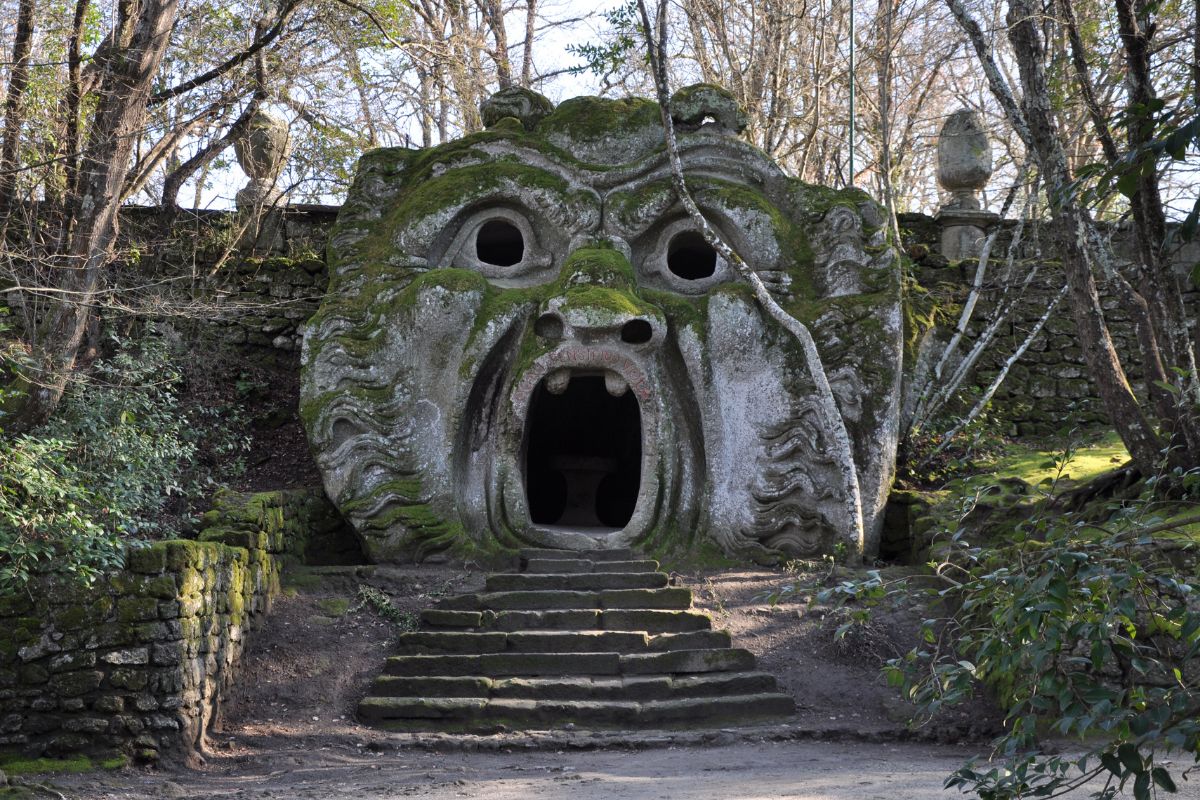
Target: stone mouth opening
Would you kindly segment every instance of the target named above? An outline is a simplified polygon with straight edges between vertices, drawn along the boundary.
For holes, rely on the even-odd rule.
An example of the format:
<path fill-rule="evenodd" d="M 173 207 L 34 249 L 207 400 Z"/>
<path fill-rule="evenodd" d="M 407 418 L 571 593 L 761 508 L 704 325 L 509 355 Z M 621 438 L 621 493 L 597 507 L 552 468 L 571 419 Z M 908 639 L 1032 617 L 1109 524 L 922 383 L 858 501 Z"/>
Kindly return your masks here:
<path fill-rule="evenodd" d="M 532 524 L 593 532 L 614 531 L 624 528 L 633 516 L 641 485 L 643 438 L 642 421 L 638 400 L 621 380 L 599 370 L 559 370 L 543 378 L 533 392 L 526 421 L 525 488 Z"/>

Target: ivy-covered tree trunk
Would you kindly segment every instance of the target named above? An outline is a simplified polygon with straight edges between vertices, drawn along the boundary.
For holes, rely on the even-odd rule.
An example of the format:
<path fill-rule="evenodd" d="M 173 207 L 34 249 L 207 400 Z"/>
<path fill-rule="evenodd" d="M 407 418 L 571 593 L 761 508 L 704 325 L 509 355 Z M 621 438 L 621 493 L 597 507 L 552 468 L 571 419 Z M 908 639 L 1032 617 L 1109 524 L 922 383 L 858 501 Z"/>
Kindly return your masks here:
<path fill-rule="evenodd" d="M 16 165 L 23 121 L 24 94 L 29 80 L 29 64 L 32 52 L 35 0 L 21 0 L 18 10 L 12 55 L 12 63 L 4 104 L 4 124 L 3 137 L 0 143 L 0 238 L 7 231 L 12 199 L 16 182 Z"/>
<path fill-rule="evenodd" d="M 35 365 L 26 376 L 30 387 L 22 404 L 6 422 L 8 430 L 24 431 L 47 420 L 59 403 L 72 370 L 117 232 L 117 217 L 134 141 L 145 119 L 152 83 L 167 46 L 177 12 L 177 0 L 120 0 L 112 33 L 97 53 L 95 62 L 98 73 L 97 102 L 80 162 L 77 185 L 68 197 L 63 222 L 62 248 L 49 256 L 57 279 L 53 282 L 60 296 L 39 331 L 34 352 Z"/>

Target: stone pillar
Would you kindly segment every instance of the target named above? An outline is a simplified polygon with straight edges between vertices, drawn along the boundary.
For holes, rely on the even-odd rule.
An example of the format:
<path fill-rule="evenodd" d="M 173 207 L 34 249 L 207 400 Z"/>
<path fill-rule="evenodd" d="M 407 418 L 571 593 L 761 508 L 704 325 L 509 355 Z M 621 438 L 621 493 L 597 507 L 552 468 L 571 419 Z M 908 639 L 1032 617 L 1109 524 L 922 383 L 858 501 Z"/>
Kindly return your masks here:
<path fill-rule="evenodd" d="M 987 136 L 975 112 L 968 109 L 960 109 L 949 116 L 941 129 L 938 140 L 938 181 L 951 196 L 938 212 L 936 219 L 941 225 L 941 251 L 943 256 L 952 261 L 978 256 L 988 228 L 998 222 L 998 215 L 981 209 L 980 193 L 987 183 L 993 171 L 992 155 Z"/>
<path fill-rule="evenodd" d="M 278 203 L 283 193 L 276 189 L 276 182 L 290 152 L 291 146 L 288 126 L 285 121 L 267 111 L 259 110 L 252 117 L 246 134 L 235 142 L 235 152 L 239 164 L 250 180 L 236 195 L 235 202 L 238 210 L 247 211 Z"/>

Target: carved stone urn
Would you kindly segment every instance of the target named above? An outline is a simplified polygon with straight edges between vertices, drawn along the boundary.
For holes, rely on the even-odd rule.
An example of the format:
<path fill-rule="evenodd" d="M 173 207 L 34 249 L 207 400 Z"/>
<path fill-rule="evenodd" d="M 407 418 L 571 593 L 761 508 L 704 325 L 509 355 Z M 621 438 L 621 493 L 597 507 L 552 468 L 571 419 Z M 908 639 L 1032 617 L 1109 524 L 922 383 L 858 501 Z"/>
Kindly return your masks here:
<path fill-rule="evenodd" d="M 248 183 L 236 195 L 235 201 L 238 209 L 249 209 L 273 203 L 283 194 L 276 188 L 276 183 L 290 153 L 291 147 L 288 125 L 283 119 L 265 110 L 259 110 L 252 116 L 246 134 L 235 142 L 234 147 L 238 163 L 249 179 Z"/>
<path fill-rule="evenodd" d="M 981 242 L 988 226 L 998 220 L 995 214 L 982 210 L 980 195 L 994 171 L 990 142 L 976 112 L 969 109 L 961 109 L 949 115 L 940 132 L 937 147 L 939 184 L 950 193 L 950 198 L 942 207 L 937 217 L 942 226 L 942 254 L 951 261 L 978 256 Z"/>

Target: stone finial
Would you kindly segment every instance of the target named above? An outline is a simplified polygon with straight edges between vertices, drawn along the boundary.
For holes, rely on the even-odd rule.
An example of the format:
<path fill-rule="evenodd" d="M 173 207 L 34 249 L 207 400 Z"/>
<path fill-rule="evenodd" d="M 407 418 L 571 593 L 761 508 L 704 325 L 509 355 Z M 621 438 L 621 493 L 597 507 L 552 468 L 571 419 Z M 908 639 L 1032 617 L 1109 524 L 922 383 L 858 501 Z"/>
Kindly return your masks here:
<path fill-rule="evenodd" d="M 741 133 L 748 125 L 748 117 L 730 92 L 719 86 L 701 83 L 681 88 L 672 95 L 670 102 L 673 122 L 685 128 L 697 128 L 709 118 L 724 132 L 735 134 Z"/>
<path fill-rule="evenodd" d="M 237 193 L 236 203 L 239 208 L 260 206 L 278 199 L 279 194 L 274 187 L 290 153 L 291 145 L 288 125 L 283 119 L 267 111 L 259 110 L 252 116 L 246 133 L 235 142 L 234 147 L 238 163 L 249 178 L 247 185 Z"/>
<path fill-rule="evenodd" d="M 991 148 L 985 131 L 975 111 L 968 109 L 960 109 L 949 116 L 941 129 L 938 140 L 938 179 L 943 188 L 952 193 L 951 200 L 942 208 L 949 209 L 977 210 L 981 208 L 979 193 L 986 185 L 993 171 Z"/>
<path fill-rule="evenodd" d="M 942 228 L 941 249 L 943 257 L 953 261 L 978 256 L 987 228 L 997 222 L 997 215 L 981 209 L 980 193 L 987 183 L 993 171 L 992 153 L 987 135 L 976 113 L 968 109 L 960 109 L 949 116 L 941 129 L 938 140 L 938 181 L 951 195 L 936 217 Z"/>
<path fill-rule="evenodd" d="M 506 118 L 514 118 L 520 121 L 527 131 L 532 131 L 540 121 L 554 110 L 554 104 L 545 96 L 524 87 L 510 86 L 499 90 L 483 101 L 480 106 L 481 117 L 484 125 L 489 128 Z"/>

